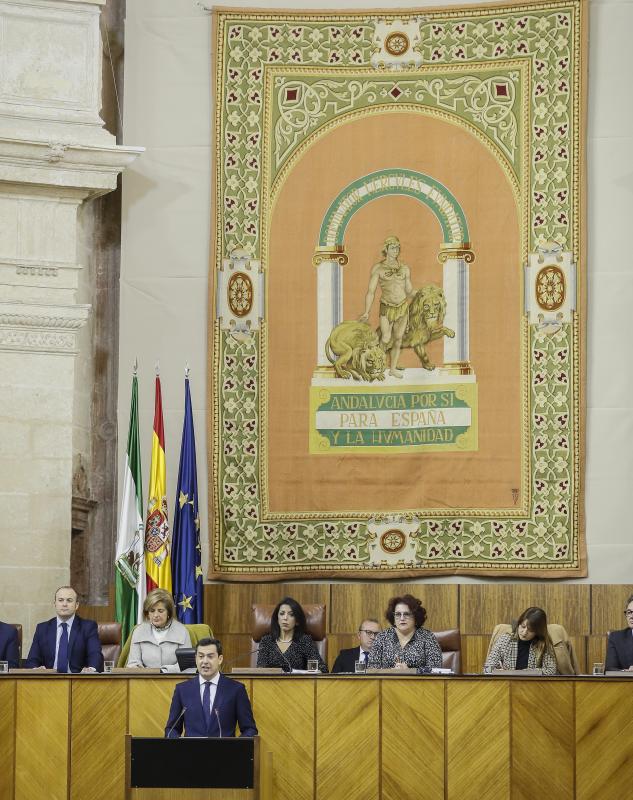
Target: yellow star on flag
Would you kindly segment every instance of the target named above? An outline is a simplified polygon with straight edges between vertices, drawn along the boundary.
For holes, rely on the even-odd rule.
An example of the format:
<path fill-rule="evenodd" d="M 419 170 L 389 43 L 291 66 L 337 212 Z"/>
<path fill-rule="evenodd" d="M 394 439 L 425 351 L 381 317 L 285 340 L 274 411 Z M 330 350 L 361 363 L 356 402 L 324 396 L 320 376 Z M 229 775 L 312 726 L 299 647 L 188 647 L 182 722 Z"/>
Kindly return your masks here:
<path fill-rule="evenodd" d="M 196 515 L 194 522 L 197 531 L 198 530 L 199 532 L 200 526 L 200 522 L 199 515 Z"/>
<path fill-rule="evenodd" d="M 191 609 L 193 608 L 191 603 L 192 599 L 192 596 L 188 596 L 184 595 L 182 600 L 177 604 L 183 608 L 183 610 Z"/>
<path fill-rule="evenodd" d="M 195 571 L 195 579 L 203 575 L 203 571 L 201 567 L 202 566 L 196 566 Z"/>
<path fill-rule="evenodd" d="M 181 490 L 179 497 L 179 505 L 181 509 L 182 509 L 184 505 L 188 502 L 188 495 L 183 493 Z"/>

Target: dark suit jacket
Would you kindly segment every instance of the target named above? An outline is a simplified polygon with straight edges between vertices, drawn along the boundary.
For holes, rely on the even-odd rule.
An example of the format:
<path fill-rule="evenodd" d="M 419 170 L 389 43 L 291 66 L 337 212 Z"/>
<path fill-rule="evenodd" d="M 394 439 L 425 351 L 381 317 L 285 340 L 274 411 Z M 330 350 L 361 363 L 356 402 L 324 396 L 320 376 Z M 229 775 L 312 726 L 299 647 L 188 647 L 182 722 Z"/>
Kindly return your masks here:
<path fill-rule="evenodd" d="M 99 672 L 103 672 L 103 660 L 96 622 L 83 619 L 75 614 L 69 637 L 69 646 L 68 655 L 70 672 L 78 673 L 85 667 L 92 667 Z M 43 666 L 50 669 L 54 667 L 57 630 L 57 617 L 37 625 L 33 640 L 26 663 L 26 668 L 33 668 Z"/>
<path fill-rule="evenodd" d="M 250 701 L 243 685 L 221 674 L 215 696 L 211 717 L 211 724 L 207 730 L 203 716 L 199 677 L 197 673 L 194 678 L 178 684 L 175 688 L 168 719 L 165 728 L 165 736 L 171 738 L 180 738 L 184 725 L 186 737 L 234 737 L 237 723 L 242 736 L 256 736 L 258 733 L 253 716 Z"/>
<path fill-rule="evenodd" d="M 15 668 L 19 668 L 19 656 L 18 633 L 15 627 L 4 622 L 0 622 L 0 661 L 8 661 L 10 669 Z"/>
<path fill-rule="evenodd" d="M 342 649 L 339 653 L 332 669 L 332 673 L 353 672 L 355 671 L 355 662 L 360 659 L 360 646 L 349 649 Z"/>
<path fill-rule="evenodd" d="M 633 663 L 633 634 L 630 628 L 611 632 L 608 637 L 608 641 L 606 663 L 606 670 L 627 670 Z"/>

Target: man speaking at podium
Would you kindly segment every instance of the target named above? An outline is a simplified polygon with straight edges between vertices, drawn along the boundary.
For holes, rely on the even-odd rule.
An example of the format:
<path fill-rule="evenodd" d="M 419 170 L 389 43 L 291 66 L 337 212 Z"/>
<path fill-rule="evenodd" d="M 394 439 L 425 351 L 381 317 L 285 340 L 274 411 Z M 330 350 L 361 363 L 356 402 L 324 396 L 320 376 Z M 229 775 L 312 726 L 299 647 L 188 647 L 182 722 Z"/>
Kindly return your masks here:
<path fill-rule="evenodd" d="M 221 642 L 217 639 L 203 638 L 196 644 L 196 663 L 199 675 L 189 680 L 178 684 L 175 688 L 169 715 L 165 729 L 165 736 L 169 738 L 179 738 L 184 727 L 186 737 L 233 737 L 238 723 L 241 736 L 256 736 L 258 733 L 253 716 L 250 701 L 243 685 L 225 676 L 219 672 L 223 659 Z"/>

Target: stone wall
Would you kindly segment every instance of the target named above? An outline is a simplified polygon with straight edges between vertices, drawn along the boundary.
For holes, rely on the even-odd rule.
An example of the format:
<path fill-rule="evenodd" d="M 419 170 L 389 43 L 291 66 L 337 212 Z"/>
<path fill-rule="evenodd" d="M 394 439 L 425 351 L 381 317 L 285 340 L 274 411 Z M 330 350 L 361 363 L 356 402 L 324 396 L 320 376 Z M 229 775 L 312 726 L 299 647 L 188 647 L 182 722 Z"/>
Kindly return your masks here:
<path fill-rule="evenodd" d="M 100 118 L 102 54 L 99 20 L 101 1 L 51 0 L 0 2 L 0 26 L 3 44 L 3 68 L 0 79 L 0 619 L 23 623 L 26 647 L 36 622 L 50 616 L 54 588 L 69 580 L 73 465 L 73 427 L 77 411 L 76 440 L 90 457 L 90 414 L 86 414 L 93 365 L 91 355 L 83 359 L 78 375 L 76 357 L 81 345 L 88 354 L 92 349 L 90 329 L 83 337 L 81 332 L 89 318 L 94 279 L 84 280 L 81 271 L 91 247 L 91 224 L 83 227 L 89 238 L 80 247 L 78 216 L 83 203 L 115 189 L 119 172 L 139 154 L 139 148 L 119 148 Z"/>

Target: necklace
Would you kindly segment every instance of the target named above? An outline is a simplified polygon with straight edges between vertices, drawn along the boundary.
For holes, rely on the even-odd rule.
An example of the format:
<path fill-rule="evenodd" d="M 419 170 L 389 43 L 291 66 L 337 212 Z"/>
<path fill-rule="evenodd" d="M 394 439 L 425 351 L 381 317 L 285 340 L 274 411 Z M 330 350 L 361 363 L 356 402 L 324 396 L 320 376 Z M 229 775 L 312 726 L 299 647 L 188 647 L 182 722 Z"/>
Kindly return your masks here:
<path fill-rule="evenodd" d="M 287 643 L 292 642 L 292 636 L 290 639 L 286 639 L 279 637 L 277 641 L 281 643 Z"/>

